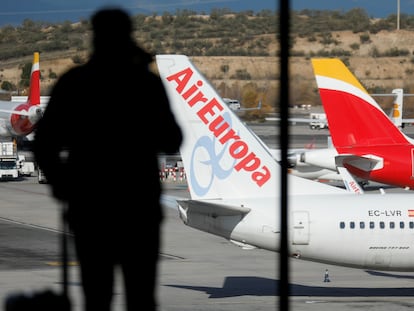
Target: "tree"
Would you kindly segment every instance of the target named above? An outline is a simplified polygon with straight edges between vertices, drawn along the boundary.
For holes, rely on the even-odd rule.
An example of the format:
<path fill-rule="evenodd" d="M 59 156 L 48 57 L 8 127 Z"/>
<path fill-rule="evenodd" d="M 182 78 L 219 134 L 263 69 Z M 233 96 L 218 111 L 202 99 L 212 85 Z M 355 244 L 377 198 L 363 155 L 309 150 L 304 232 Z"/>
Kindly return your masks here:
<path fill-rule="evenodd" d="M 20 77 L 20 79 L 21 77 L 20 86 L 25 87 L 29 87 L 30 83 L 30 79 L 31 73 L 32 63 L 27 63 L 22 66 L 22 72 Z"/>
<path fill-rule="evenodd" d="M 16 86 L 10 82 L 8 81 L 3 81 L 1 85 L 1 89 L 7 91 L 12 91 L 16 89 Z"/>

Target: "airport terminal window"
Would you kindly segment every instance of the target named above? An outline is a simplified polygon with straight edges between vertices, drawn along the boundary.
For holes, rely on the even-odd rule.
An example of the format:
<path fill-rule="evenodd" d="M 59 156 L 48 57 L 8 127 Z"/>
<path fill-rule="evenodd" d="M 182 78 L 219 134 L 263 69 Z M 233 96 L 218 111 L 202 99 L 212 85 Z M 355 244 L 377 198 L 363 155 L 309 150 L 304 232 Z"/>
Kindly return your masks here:
<path fill-rule="evenodd" d="M 355 224 L 352 220 L 352 222 L 350 222 L 350 228 L 353 229 L 355 228 Z"/>
<path fill-rule="evenodd" d="M 360 224 L 360 229 L 364 229 L 365 227 L 365 223 L 361 221 Z"/>
<path fill-rule="evenodd" d="M 345 227 L 345 222 L 341 221 L 343 222 L 340 222 L 340 229 L 344 229 Z"/>
<path fill-rule="evenodd" d="M 390 224 L 389 224 L 391 229 L 394 229 L 395 227 L 395 223 L 394 222 L 390 222 Z"/>
<path fill-rule="evenodd" d="M 385 228 L 385 224 L 382 220 L 380 223 L 380 228 L 383 229 Z"/>
<path fill-rule="evenodd" d="M 370 229 L 374 229 L 375 228 L 375 224 L 372 220 L 369 225 L 370 227 Z"/>

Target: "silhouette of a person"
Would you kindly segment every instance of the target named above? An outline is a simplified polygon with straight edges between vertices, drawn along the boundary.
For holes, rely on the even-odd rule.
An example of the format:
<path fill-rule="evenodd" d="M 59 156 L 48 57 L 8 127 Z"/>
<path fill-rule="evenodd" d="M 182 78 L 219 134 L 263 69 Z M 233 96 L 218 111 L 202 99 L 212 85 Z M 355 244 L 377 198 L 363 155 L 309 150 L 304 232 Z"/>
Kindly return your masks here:
<path fill-rule="evenodd" d="M 328 269 L 326 269 L 324 275 L 324 282 L 330 282 L 329 273 Z"/>
<path fill-rule="evenodd" d="M 91 20 L 93 35 L 93 51 L 86 64 L 71 68 L 59 78 L 52 90 L 49 103 L 36 129 L 33 147 L 35 159 L 47 178 L 52 194 L 58 201 L 67 202 L 67 220 L 73 233 L 77 257 L 79 263 L 86 311 L 109 311 L 113 294 L 114 271 L 120 268 L 125 286 L 127 310 L 157 310 L 156 288 L 157 268 L 160 245 L 160 228 L 163 216 L 160 201 L 161 188 L 157 155 L 161 153 L 169 154 L 178 152 L 182 139 L 182 133 L 171 110 L 167 95 L 159 77 L 148 69 L 154 57 L 135 44 L 132 36 L 133 28 L 132 21 L 124 10 L 116 8 L 105 8 L 95 12 Z"/>

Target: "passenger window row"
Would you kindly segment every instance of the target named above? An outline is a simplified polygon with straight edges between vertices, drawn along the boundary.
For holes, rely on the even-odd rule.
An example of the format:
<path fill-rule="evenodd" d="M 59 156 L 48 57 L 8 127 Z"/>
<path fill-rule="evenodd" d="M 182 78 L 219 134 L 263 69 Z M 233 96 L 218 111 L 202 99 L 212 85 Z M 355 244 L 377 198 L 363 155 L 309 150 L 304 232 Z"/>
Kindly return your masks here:
<path fill-rule="evenodd" d="M 398 225 L 400 229 L 404 229 L 406 225 L 407 224 L 403 221 L 397 222 L 391 221 L 387 223 L 382 221 L 378 222 L 370 221 L 367 225 L 364 221 L 358 222 L 351 221 L 348 223 L 341 221 L 339 225 L 340 225 L 340 229 L 344 229 L 346 228 L 353 229 L 357 228 L 361 229 L 365 229 L 366 227 L 370 229 L 374 229 L 377 225 L 380 229 L 384 229 L 387 227 L 391 229 L 395 229 Z M 414 221 L 410 221 L 407 228 L 412 229 L 414 229 Z"/>

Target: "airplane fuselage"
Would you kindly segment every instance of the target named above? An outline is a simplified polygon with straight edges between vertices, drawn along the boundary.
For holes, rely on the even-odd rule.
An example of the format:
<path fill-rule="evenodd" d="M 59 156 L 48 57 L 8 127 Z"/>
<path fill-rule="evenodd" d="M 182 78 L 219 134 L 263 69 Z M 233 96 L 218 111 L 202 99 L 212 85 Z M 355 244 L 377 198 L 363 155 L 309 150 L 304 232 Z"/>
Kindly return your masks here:
<path fill-rule="evenodd" d="M 41 110 L 40 106 L 36 106 L 30 105 L 24 102 L 0 101 L 0 120 L 3 120 L 0 123 L 0 136 L 25 136 L 33 131 L 34 127 L 37 122 L 41 117 Z M 7 111 L 16 111 L 16 113 L 5 112 Z"/>
<path fill-rule="evenodd" d="M 289 194 L 287 216 L 289 251 L 291 256 L 315 261 L 347 266 L 380 270 L 414 271 L 414 209 L 410 209 L 414 196 L 408 193 L 392 194 L 360 194 L 285 173 L 277 163 L 274 156 L 258 137 L 232 112 L 185 55 L 156 55 L 160 75 L 172 104 L 172 109 L 185 135 L 180 151 L 186 172 L 191 200 L 176 199 L 179 214 L 184 223 L 191 227 L 225 238 L 239 245 L 249 245 L 276 252 L 280 251 L 281 219 L 281 188 L 286 185 Z M 339 151 L 335 163 L 340 160 L 346 164 L 374 165 L 372 171 L 385 167 L 387 150 L 383 156 L 373 154 L 385 146 L 402 144 L 407 141 L 393 124 L 390 129 L 380 131 L 381 125 L 388 117 L 381 112 L 379 121 L 372 117 L 373 126 L 366 140 L 360 125 L 352 133 L 339 138 L 340 143 L 333 142 L 334 146 L 355 146 L 355 142 L 361 138 L 365 143 L 358 145 L 378 146 L 378 149 L 356 149 L 345 154 Z M 339 99 L 341 94 L 326 92 L 329 99 Z M 406 148 L 393 152 L 391 156 L 406 155 Z M 354 122 L 342 121 L 345 129 L 355 127 Z M 337 71 L 327 66 L 325 70 L 333 75 Z M 368 93 L 360 91 L 362 99 L 367 98 Z M 352 96 L 346 103 L 354 103 L 356 97 Z M 388 131 L 393 131 L 393 139 L 389 139 Z"/>
<path fill-rule="evenodd" d="M 414 209 L 410 209 L 412 198 L 404 194 L 388 194 L 383 196 L 384 201 L 389 202 L 388 208 L 378 208 L 370 204 L 370 194 L 362 195 L 345 195 L 333 195 L 322 200 L 320 196 L 306 195 L 290 197 L 288 202 L 289 206 L 289 252 L 291 256 L 308 260 L 352 267 L 381 270 L 404 271 L 414 271 L 414 265 L 412 261 L 414 254 Z M 226 200 L 221 203 L 228 205 L 243 206 L 252 210 L 243 217 L 236 215 L 230 215 L 222 216 L 201 214 L 195 209 L 186 209 L 185 223 L 194 228 L 245 244 L 276 252 L 280 251 L 280 220 L 279 207 L 280 203 L 277 198 L 250 199 L 230 201 Z M 394 202 L 400 202 L 397 207 Z M 336 202 L 334 207 L 331 202 Z"/>

